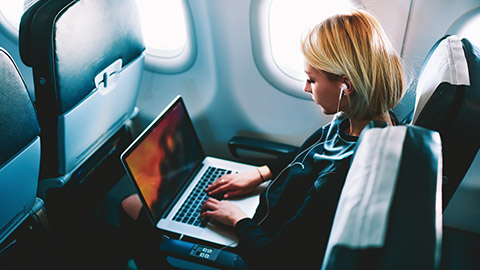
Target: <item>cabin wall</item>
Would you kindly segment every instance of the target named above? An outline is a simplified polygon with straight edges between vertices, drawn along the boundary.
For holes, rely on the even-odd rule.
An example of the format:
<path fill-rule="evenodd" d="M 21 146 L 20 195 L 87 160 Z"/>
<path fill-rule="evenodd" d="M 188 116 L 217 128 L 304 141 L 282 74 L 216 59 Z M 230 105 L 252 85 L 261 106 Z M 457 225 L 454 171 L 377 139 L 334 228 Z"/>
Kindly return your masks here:
<path fill-rule="evenodd" d="M 471 10 L 480 5 L 479 0 L 458 0 L 454 1 L 444 0 L 414 0 L 411 12 L 409 26 L 406 35 L 404 47 L 404 52 L 403 56 L 407 65 L 418 73 L 421 68 L 424 59 L 430 49 L 436 41 L 445 35 L 450 26 L 461 16 Z"/>
<path fill-rule="evenodd" d="M 323 116 L 320 109 L 312 101 L 292 97 L 276 89 L 265 80 L 258 71 L 253 58 L 249 22 L 250 1 L 226 1 L 217 0 L 206 3 L 202 1 L 190 1 L 198 47 L 197 58 L 191 69 L 179 74 L 170 75 L 147 72 L 144 77 L 138 104 L 147 119 L 153 119 L 174 96 L 182 94 L 207 153 L 228 157 L 226 142 L 235 135 L 250 135 L 256 137 L 262 137 L 293 144 L 300 144 L 307 135 L 329 121 L 330 117 Z"/>

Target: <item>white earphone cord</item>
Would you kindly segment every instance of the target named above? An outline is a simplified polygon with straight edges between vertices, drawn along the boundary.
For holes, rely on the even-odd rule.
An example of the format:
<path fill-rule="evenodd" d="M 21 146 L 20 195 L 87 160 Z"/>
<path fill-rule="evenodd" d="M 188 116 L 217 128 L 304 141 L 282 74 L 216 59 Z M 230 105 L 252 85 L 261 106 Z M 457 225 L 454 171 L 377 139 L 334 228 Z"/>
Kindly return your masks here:
<path fill-rule="evenodd" d="M 302 171 L 305 168 L 303 163 L 304 163 L 306 158 L 314 148 L 320 145 L 330 142 L 334 141 L 339 135 L 339 133 L 340 127 L 338 127 L 336 131 L 336 136 L 331 139 L 332 140 L 321 142 L 324 136 L 325 130 L 324 128 L 322 131 L 321 137 L 317 140 L 318 141 L 298 154 L 295 157 L 292 162 L 285 167 L 269 184 L 265 192 L 265 196 L 267 207 L 267 211 L 265 215 L 258 223 L 259 225 L 263 223 L 266 219 L 268 216 L 270 212 L 270 208 L 268 196 L 271 187 L 282 174 L 288 169 L 294 166 L 295 165 L 299 165 L 302 167 Z M 307 151 L 308 151 L 303 158 L 301 162 L 295 162 L 297 158 L 306 152 Z M 335 118 L 331 121 L 333 122 Z"/>
<path fill-rule="evenodd" d="M 340 106 L 341 100 L 345 90 L 349 87 L 344 83 L 343 85 L 342 83 L 342 88 L 341 86 L 339 97 L 337 106 L 337 110 L 336 112 L 338 113 L 340 109 Z"/>

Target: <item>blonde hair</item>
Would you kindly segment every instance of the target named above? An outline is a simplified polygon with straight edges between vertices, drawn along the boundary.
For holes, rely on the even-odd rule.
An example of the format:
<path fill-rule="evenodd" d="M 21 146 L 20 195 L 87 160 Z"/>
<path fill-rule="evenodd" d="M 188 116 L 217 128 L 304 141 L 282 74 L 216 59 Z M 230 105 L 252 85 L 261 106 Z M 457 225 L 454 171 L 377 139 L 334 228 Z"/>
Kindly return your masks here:
<path fill-rule="evenodd" d="M 344 111 L 350 118 L 358 120 L 371 120 L 383 114 L 394 107 L 399 102 L 403 95 L 405 87 L 405 76 L 399 58 L 393 48 L 382 28 L 374 16 L 365 11 L 354 10 L 349 14 L 340 14 L 328 18 L 308 32 L 302 41 L 302 52 L 307 62 L 315 68 L 331 74 L 336 75 L 340 78 L 345 75 L 352 84 L 354 92 L 348 96 L 350 100 L 349 105 Z"/>

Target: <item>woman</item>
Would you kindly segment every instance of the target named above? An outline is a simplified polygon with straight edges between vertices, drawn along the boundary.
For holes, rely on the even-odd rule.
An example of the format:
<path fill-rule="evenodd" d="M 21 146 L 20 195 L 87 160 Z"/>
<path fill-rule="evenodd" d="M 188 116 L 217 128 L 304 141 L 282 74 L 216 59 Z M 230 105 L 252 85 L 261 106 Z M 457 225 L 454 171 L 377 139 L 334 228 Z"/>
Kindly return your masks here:
<path fill-rule="evenodd" d="M 239 239 L 237 250 L 251 268 L 287 269 L 292 267 L 319 268 L 321 264 L 339 198 L 350 163 L 350 159 L 358 137 L 365 126 L 372 120 L 384 121 L 393 126 L 396 121 L 389 112 L 399 101 L 403 95 L 405 78 L 399 59 L 378 22 L 372 15 L 365 11 L 355 10 L 350 13 L 332 16 L 315 27 L 303 38 L 301 50 L 305 58 L 305 71 L 308 77 L 304 89 L 322 109 L 325 114 L 329 115 L 338 113 L 332 122 L 316 131 L 301 147 L 299 151 L 289 161 L 265 165 L 252 172 L 222 176 L 206 189 L 210 196 L 222 193 L 227 198 L 249 193 L 264 180 L 272 179 L 270 185 L 262 195 L 260 204 L 253 219 L 248 218 L 242 210 L 226 200 L 219 201 L 211 197 L 203 204 L 201 216 L 211 218 L 226 225 L 234 227 Z"/>
<path fill-rule="evenodd" d="M 287 159 L 262 166 L 251 172 L 222 176 L 206 189 L 209 195 L 224 194 L 225 199 L 249 193 L 265 180 L 271 179 L 270 185 L 260 198 L 260 203 L 253 219 L 248 218 L 243 211 L 226 200 L 219 201 L 211 197 L 203 204 L 201 216 L 211 218 L 228 226 L 234 227 L 239 239 L 239 244 L 236 250 L 246 261 L 250 268 L 267 269 L 314 268 L 318 269 L 321 265 L 337 205 L 357 139 L 364 127 L 372 120 L 384 121 L 393 126 L 397 120 L 389 112 L 399 101 L 403 95 L 405 79 L 399 59 L 378 22 L 372 15 L 365 11 L 355 10 L 350 13 L 332 16 L 309 31 L 302 41 L 301 49 L 305 59 L 305 71 L 308 77 L 304 89 L 322 109 L 325 114 L 330 115 L 336 114 L 333 120 L 310 136 L 295 154 Z M 125 199 L 122 203 L 122 207 L 129 216 L 136 220 L 142 205 L 136 196 Z"/>

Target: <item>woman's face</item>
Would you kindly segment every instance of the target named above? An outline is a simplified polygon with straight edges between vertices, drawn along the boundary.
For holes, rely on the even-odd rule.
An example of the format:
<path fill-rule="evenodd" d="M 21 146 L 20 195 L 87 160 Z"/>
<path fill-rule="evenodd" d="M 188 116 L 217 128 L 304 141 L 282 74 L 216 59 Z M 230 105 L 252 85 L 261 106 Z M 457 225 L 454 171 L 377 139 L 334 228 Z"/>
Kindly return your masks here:
<path fill-rule="evenodd" d="M 339 100 L 340 90 L 342 85 L 342 81 L 331 81 L 327 76 L 325 72 L 314 68 L 307 62 L 305 62 L 305 73 L 307 74 L 308 78 L 305 84 L 304 91 L 308 93 L 312 94 L 312 99 L 319 105 L 320 105 L 324 113 L 328 115 L 337 113 L 337 109 L 339 104 Z"/>

